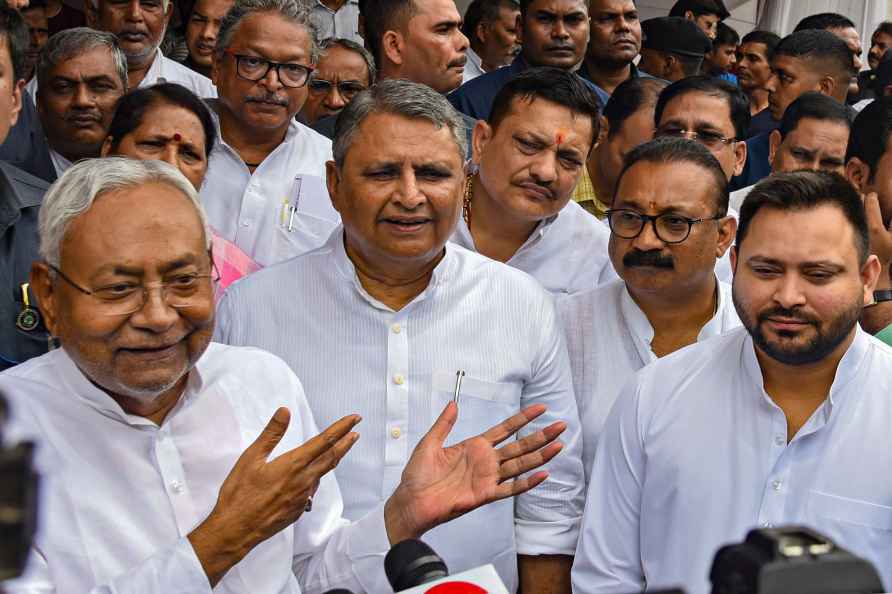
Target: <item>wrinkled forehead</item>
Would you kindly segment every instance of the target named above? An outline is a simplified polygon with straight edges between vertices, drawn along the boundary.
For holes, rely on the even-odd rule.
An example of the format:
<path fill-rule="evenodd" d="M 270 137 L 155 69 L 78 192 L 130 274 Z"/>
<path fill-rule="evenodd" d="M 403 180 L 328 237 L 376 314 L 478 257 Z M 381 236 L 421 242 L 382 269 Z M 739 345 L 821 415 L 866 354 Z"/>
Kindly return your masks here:
<path fill-rule="evenodd" d="M 693 129 L 699 126 L 707 125 L 733 134 L 734 128 L 728 99 L 721 95 L 692 90 L 672 98 L 665 106 L 661 115 L 661 121 L 656 124 L 660 126 L 670 123 L 683 124 Z"/>
<path fill-rule="evenodd" d="M 364 118 L 352 138 L 345 156 L 345 163 L 357 165 L 361 167 L 373 163 L 403 163 L 417 165 L 438 163 L 449 169 L 460 172 L 464 164 L 460 150 L 454 134 L 447 124 L 438 125 L 426 118 L 413 118 L 384 111 L 374 111 Z"/>

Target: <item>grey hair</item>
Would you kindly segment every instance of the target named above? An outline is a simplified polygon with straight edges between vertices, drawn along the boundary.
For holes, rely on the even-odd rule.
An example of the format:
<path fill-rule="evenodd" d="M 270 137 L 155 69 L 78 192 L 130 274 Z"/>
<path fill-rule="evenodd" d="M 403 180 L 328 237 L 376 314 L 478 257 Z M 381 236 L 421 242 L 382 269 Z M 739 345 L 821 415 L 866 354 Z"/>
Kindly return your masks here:
<path fill-rule="evenodd" d="M 347 50 L 352 51 L 360 55 L 364 61 L 367 67 L 369 76 L 369 86 L 374 85 L 377 79 L 377 69 L 372 54 L 361 45 L 349 39 L 343 38 L 327 38 L 320 43 L 320 48 L 322 53 L 333 47 L 340 47 Z"/>
<path fill-rule="evenodd" d="M 231 44 L 232 39 L 242 21 L 253 14 L 269 12 L 276 13 L 288 20 L 305 28 L 310 40 L 310 63 L 316 65 L 321 54 L 318 39 L 318 29 L 311 17 L 311 10 L 303 0 L 236 0 L 232 7 L 223 18 L 218 35 L 215 51 L 219 58 Z"/>
<path fill-rule="evenodd" d="M 115 66 L 116 72 L 123 85 L 124 91 L 128 88 L 127 59 L 121 48 L 117 39 L 113 34 L 84 27 L 77 27 L 58 32 L 50 37 L 40 54 L 37 70 L 38 90 L 47 83 L 50 71 L 60 63 L 74 58 L 97 48 L 106 48 L 111 53 Z"/>
<path fill-rule="evenodd" d="M 204 230 L 206 246 L 210 250 L 212 239 L 206 215 L 193 186 L 181 172 L 167 163 L 158 161 L 143 161 L 117 157 L 107 157 L 80 161 L 67 170 L 50 188 L 44 198 L 39 214 L 40 255 L 45 262 L 60 268 L 61 246 L 71 222 L 89 210 L 97 198 L 106 193 L 153 183 L 165 183 L 188 197 L 199 216 Z"/>
<path fill-rule="evenodd" d="M 448 127 L 459 150 L 463 163 L 468 155 L 467 129 L 461 116 L 443 96 L 426 85 L 398 79 L 389 79 L 380 82 L 370 89 L 359 93 L 339 115 L 336 122 L 333 149 L 334 160 L 338 168 L 342 167 L 347 153 L 362 122 L 373 113 L 388 113 L 405 117 L 409 119 L 421 119 L 429 121 L 439 129 Z"/>
<path fill-rule="evenodd" d="M 167 12 L 170 1 L 171 0 L 162 0 L 162 7 L 165 13 Z M 90 3 L 94 9 L 94 10 L 98 10 L 98 4 L 99 0 L 90 0 Z"/>

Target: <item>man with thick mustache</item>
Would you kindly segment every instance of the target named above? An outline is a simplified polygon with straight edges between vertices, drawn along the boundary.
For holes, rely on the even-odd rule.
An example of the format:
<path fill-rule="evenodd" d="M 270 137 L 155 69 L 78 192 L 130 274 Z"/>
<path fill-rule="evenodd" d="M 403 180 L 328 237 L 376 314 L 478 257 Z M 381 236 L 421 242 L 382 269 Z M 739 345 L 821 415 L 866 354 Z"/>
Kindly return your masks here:
<path fill-rule="evenodd" d="M 616 277 L 607 255 L 608 228 L 571 199 L 599 130 L 599 114 L 594 93 L 574 74 L 555 68 L 532 68 L 516 76 L 498 92 L 488 122 L 478 121 L 473 134 L 475 174 L 468 176 L 462 215 L 452 239 L 455 243 L 529 273 L 552 294 L 571 294 L 592 289 Z"/>
<path fill-rule="evenodd" d="M 548 464 L 549 479 L 537 490 L 517 498 L 512 504 L 492 506 L 428 533 L 426 539 L 443 557 L 453 573 L 492 562 L 509 589 L 544 594 L 569 594 L 569 570 L 582 505 L 583 479 L 578 420 L 566 352 L 551 296 L 526 274 L 448 242 L 461 211 L 465 185 L 466 138 L 461 119 L 441 94 L 422 84 L 389 79 L 358 95 L 338 117 L 333 160 L 326 165 L 331 199 L 344 220 L 322 248 L 258 272 L 229 287 L 218 307 L 218 337 L 228 344 L 260 347 L 282 357 L 301 378 L 316 420 L 323 425 L 349 411 L 361 414 L 368 428 L 365 448 L 344 460 L 335 473 L 344 490 L 345 516 L 359 519 L 393 491 L 415 445 L 445 401 L 458 401 L 460 411 L 453 436 L 474 435 L 492 419 L 514 414 L 532 404 L 547 404 L 548 410 L 534 426 L 559 418 L 566 421 L 563 453 Z M 382 570 L 375 592 L 389 591 Z"/>
<path fill-rule="evenodd" d="M 87 28 L 75 28 L 59 32 L 50 38 L 41 55 L 36 78 L 38 82 L 36 103 L 41 133 L 32 134 L 32 144 L 23 161 L 16 163 L 19 167 L 52 184 L 74 161 L 98 156 L 119 99 L 127 89 L 126 59 L 114 35 Z"/>
<path fill-rule="evenodd" d="M 724 254 L 733 239 L 737 224 L 728 214 L 727 182 L 719 162 L 706 148 L 690 140 L 663 138 L 643 144 L 630 152 L 617 183 L 617 191 L 607 218 L 611 228 L 609 256 L 621 280 L 559 301 L 559 312 L 569 347 L 576 397 L 583 429 L 583 460 L 588 478 L 606 417 L 624 384 L 642 367 L 683 347 L 727 331 L 740 323 L 732 306 L 729 285 L 717 280 L 714 270 L 718 259 Z"/>
<path fill-rule="evenodd" d="M 583 529 L 573 571 L 574 593 L 589 594 L 681 587 L 691 594 L 709 593 L 709 568 L 717 547 L 739 539 L 753 528 L 788 524 L 806 525 L 827 535 L 840 546 L 873 562 L 887 590 L 892 584 L 892 484 L 887 479 L 892 457 L 887 438 L 892 416 L 892 349 L 857 327 L 860 314 L 871 301 L 881 265 L 869 246 L 868 223 L 860 196 L 844 178 L 834 173 L 808 171 L 774 174 L 756 186 L 744 202 L 732 257 L 735 268 L 732 298 L 744 327 L 689 347 L 645 367 L 623 389 L 606 422 L 593 467 Z"/>
<path fill-rule="evenodd" d="M 319 52 L 310 11 L 302 0 L 237 0 L 221 24 L 211 77 L 219 90 L 219 99 L 210 103 L 218 121 L 219 137 L 211 154 L 201 196 L 212 226 L 259 264 L 266 266 L 306 252 L 322 244 L 340 220 L 337 212 L 332 208 L 324 182 L 326 160 L 331 160 L 331 141 L 297 121 L 295 117 L 307 99 L 309 78 L 318 60 Z"/>

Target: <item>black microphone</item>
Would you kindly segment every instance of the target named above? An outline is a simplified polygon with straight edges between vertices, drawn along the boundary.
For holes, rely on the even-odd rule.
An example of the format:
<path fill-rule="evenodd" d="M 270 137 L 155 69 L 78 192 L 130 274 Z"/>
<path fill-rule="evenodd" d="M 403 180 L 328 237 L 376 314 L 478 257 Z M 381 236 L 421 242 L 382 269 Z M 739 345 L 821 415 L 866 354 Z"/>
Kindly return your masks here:
<path fill-rule="evenodd" d="M 430 546 L 419 540 L 410 539 L 398 543 L 392 547 L 385 557 L 385 573 L 395 593 L 448 576 L 449 572 L 444 561 Z"/>

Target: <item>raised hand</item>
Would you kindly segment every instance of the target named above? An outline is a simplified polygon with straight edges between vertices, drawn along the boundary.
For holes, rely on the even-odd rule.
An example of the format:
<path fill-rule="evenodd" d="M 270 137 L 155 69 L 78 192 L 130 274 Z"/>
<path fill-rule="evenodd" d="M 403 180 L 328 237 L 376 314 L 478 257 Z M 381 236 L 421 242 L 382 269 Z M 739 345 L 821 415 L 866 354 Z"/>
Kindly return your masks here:
<path fill-rule="evenodd" d="M 212 587 L 254 547 L 295 522 L 304 511 L 308 499 L 315 491 L 322 476 L 334 469 L 359 437 L 352 430 L 361 419 L 356 415 L 344 417 L 304 444 L 268 461 L 269 456 L 284 436 L 290 421 L 290 412 L 285 408 L 279 408 L 259 436 L 242 454 L 221 487 L 215 507 L 207 519 L 189 535 L 189 539 L 207 575 Z"/>
<path fill-rule="evenodd" d="M 385 519 L 389 538 L 392 543 L 419 536 L 434 527 L 489 503 L 526 492 L 544 481 L 549 475 L 543 470 L 523 478 L 518 477 L 545 464 L 561 451 L 562 445 L 554 440 L 567 428 L 565 422 L 556 422 L 542 430 L 500 448 L 500 444 L 545 412 L 545 405 L 532 405 L 481 434 L 444 449 L 443 445 L 457 419 L 458 409 L 456 404 L 450 402 L 427 434 L 414 450 L 402 474 L 402 481 L 385 506 Z"/>

